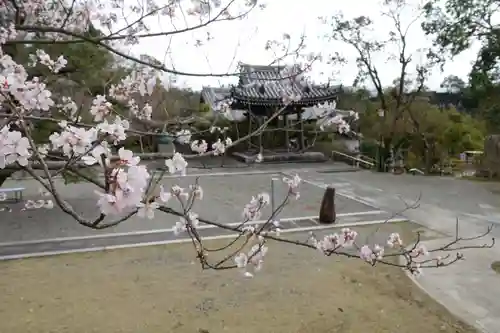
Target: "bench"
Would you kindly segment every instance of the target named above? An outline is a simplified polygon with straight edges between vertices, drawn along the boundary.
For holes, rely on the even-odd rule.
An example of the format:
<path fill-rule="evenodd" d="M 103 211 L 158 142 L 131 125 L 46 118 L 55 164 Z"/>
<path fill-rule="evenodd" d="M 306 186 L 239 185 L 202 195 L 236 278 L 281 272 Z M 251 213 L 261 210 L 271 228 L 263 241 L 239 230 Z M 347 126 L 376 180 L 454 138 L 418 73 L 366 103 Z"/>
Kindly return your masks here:
<path fill-rule="evenodd" d="M 14 188 L 0 188 L 0 193 L 3 193 L 7 195 L 11 193 L 14 193 L 14 200 L 17 202 L 21 201 L 23 198 L 23 191 L 26 189 L 23 187 L 18 187 Z"/>

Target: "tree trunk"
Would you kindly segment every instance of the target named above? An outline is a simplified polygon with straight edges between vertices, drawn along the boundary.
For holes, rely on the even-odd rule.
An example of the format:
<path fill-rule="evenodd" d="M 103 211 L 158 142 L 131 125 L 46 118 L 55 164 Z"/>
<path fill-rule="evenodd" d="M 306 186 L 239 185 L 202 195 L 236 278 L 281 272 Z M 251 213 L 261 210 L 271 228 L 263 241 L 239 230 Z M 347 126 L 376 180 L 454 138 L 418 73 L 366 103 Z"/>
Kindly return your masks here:
<path fill-rule="evenodd" d="M 378 170 L 380 172 L 388 172 L 387 168 L 386 163 L 390 155 L 391 146 L 391 142 L 392 140 L 388 139 L 390 140 L 384 140 L 384 144 L 383 146 L 379 146 L 379 158 L 378 165 L 379 163 Z"/>
<path fill-rule="evenodd" d="M 431 152 L 431 148 L 427 141 L 424 141 L 424 146 L 425 170 L 424 170 L 426 175 L 428 175 L 431 173 L 432 165 Z"/>

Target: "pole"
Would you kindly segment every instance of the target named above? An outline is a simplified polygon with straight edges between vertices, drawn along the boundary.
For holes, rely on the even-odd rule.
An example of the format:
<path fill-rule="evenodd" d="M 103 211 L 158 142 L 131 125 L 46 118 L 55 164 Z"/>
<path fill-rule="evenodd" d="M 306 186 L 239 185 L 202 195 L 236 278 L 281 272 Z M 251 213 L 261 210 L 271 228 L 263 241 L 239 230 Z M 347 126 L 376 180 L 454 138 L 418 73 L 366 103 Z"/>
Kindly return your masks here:
<path fill-rule="evenodd" d="M 380 136 L 377 144 L 376 155 L 377 171 L 380 172 L 382 171 L 381 164 L 381 136 Z"/>
<path fill-rule="evenodd" d="M 271 205 L 272 215 L 275 211 L 275 181 L 279 180 L 277 179 L 279 178 L 273 177 L 271 179 Z"/>

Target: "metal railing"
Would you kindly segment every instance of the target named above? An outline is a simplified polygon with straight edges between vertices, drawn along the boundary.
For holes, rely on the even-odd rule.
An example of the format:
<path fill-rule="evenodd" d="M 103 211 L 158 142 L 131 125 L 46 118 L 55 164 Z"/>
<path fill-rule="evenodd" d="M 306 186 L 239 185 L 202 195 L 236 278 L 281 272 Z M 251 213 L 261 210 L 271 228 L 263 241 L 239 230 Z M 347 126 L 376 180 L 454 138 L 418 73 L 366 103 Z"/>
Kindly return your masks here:
<path fill-rule="evenodd" d="M 372 168 L 375 166 L 375 163 L 370 162 L 360 158 L 356 157 L 343 153 L 333 150 L 331 154 L 331 159 L 335 161 L 335 156 L 340 156 L 345 159 L 352 161 L 353 165 L 354 166 L 358 168 L 362 165 L 365 167 Z"/>
<path fill-rule="evenodd" d="M 425 172 L 417 168 L 412 168 L 407 171 L 411 173 L 414 175 L 416 174 L 425 175 Z"/>
<path fill-rule="evenodd" d="M 360 158 L 368 162 L 375 164 L 376 160 L 375 159 L 365 155 L 359 155 L 359 159 Z"/>

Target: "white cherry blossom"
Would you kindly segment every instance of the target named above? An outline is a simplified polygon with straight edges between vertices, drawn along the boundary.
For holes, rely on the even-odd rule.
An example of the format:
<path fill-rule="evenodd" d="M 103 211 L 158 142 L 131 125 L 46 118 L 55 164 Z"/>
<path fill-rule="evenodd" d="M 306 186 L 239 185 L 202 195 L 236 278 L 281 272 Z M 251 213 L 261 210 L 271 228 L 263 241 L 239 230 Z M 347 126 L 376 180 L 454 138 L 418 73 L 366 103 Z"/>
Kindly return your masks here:
<path fill-rule="evenodd" d="M 261 271 L 264 260 L 265 255 L 267 254 L 268 250 L 267 246 L 260 244 L 254 244 L 250 250 L 246 253 L 241 252 L 234 257 L 234 260 L 237 267 L 244 269 L 244 275 L 247 277 L 253 277 L 255 272 Z"/>
<path fill-rule="evenodd" d="M 143 218 L 153 219 L 155 215 L 155 211 L 160 205 L 156 202 L 152 201 L 154 202 L 148 203 L 138 203 L 137 207 L 139 208 L 137 212 L 137 216 Z"/>
<path fill-rule="evenodd" d="M 183 232 L 187 231 L 188 227 L 195 228 L 199 226 L 198 214 L 197 214 L 193 212 L 189 212 L 186 217 L 181 217 L 179 221 L 174 225 L 173 229 L 172 229 L 175 235 L 178 235 Z"/>
<path fill-rule="evenodd" d="M 31 156 L 30 145 L 29 140 L 25 137 L 22 136 L 21 132 L 17 131 L 10 131 L 9 126 L 5 126 L 0 129 L 0 169 L 4 168 L 8 165 L 16 163 L 16 162 L 25 167 L 28 163 L 28 160 Z"/>
<path fill-rule="evenodd" d="M 106 96 L 102 95 L 97 95 L 95 99 L 93 100 L 92 105 L 90 109 L 90 113 L 94 116 L 94 121 L 99 122 L 104 120 L 107 115 L 111 112 L 112 108 L 112 104 L 106 100 Z"/>
<path fill-rule="evenodd" d="M 120 159 L 120 163 L 129 166 L 135 166 L 139 164 L 140 160 L 140 158 L 136 156 L 132 156 L 135 154 L 130 150 L 128 150 L 123 148 L 119 148 L 118 155 Z"/>
<path fill-rule="evenodd" d="M 186 175 L 186 169 L 188 164 L 179 152 L 175 152 L 171 159 L 166 159 L 165 164 L 167 167 L 170 174 L 174 174 L 178 173 L 182 175 Z"/>
<path fill-rule="evenodd" d="M 187 130 L 189 129 L 184 129 L 180 131 L 179 131 L 175 134 L 176 140 L 178 143 L 183 144 L 189 144 L 191 141 L 191 131 Z"/>
<path fill-rule="evenodd" d="M 206 152 L 208 149 L 208 145 L 206 141 L 204 140 L 196 140 L 192 141 L 190 146 L 192 151 L 198 153 L 198 154 L 202 154 Z"/>
<path fill-rule="evenodd" d="M 170 191 L 166 191 L 163 185 L 161 185 L 160 188 L 160 193 L 159 197 L 160 199 L 163 203 L 167 203 L 172 197 L 172 193 Z"/>
<path fill-rule="evenodd" d="M 212 144 L 212 148 L 214 156 L 215 155 L 222 155 L 224 154 L 226 150 L 226 146 L 224 142 L 220 139 L 217 140 L 217 141 Z"/>
<path fill-rule="evenodd" d="M 391 233 L 387 241 L 387 245 L 391 248 L 398 246 L 402 246 L 403 244 L 403 242 L 399 234 L 397 233 Z"/>

